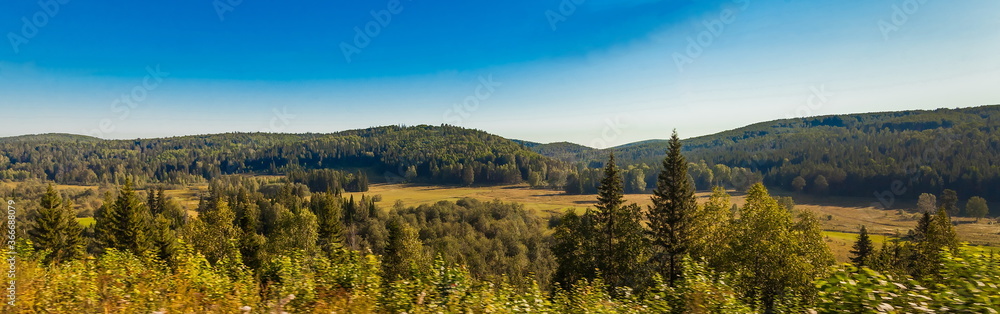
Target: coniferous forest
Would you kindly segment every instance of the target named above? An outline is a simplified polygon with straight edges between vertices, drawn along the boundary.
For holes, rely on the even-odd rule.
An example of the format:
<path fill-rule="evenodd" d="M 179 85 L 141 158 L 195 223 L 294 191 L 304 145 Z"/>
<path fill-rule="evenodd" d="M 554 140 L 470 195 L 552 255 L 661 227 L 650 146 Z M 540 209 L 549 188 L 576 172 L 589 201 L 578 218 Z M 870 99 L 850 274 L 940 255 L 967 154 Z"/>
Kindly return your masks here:
<path fill-rule="evenodd" d="M 690 162 L 727 147 L 766 142 L 753 138 L 701 150 L 684 147 L 704 139 L 681 141 L 675 131 L 656 166 L 637 165 L 614 149 L 596 167 L 551 159 L 514 142 L 482 132 L 447 126 L 374 128 L 327 135 L 228 134 L 128 141 L 108 141 L 57 135 L 2 139 L 4 178 L 20 183 L 3 187 L 18 210 L 18 234 L 3 251 L 17 257 L 17 308 L 20 313 L 441 313 L 897 313 L 925 312 L 986 313 L 1000 309 L 1000 256 L 968 248 L 956 234 L 951 218 L 963 191 L 945 190 L 905 235 L 876 244 L 863 226 L 851 251 L 850 264 L 837 265 L 823 235 L 818 216 L 807 210 L 796 210 L 773 197 L 767 186 L 781 188 L 774 175 L 814 164 L 807 157 L 770 170 L 748 167 L 744 184 L 712 177 L 702 182 L 705 162 Z M 432 183 L 458 186 L 524 183 L 539 189 L 594 189 L 596 205 L 584 211 L 569 210 L 547 218 L 515 202 L 461 198 L 416 206 L 399 201 L 389 205 L 378 195 L 349 196 L 346 192 L 367 192 L 372 182 Z M 208 183 L 191 211 L 166 190 L 192 183 Z M 60 192 L 55 184 L 101 184 L 105 187 L 76 194 Z M 652 205 L 642 206 L 626 201 L 625 193 L 649 193 Z M 697 203 L 695 194 L 703 185 L 713 191 L 707 202 Z M 743 205 L 735 205 L 724 186 L 745 194 Z M 93 224 L 82 225 L 80 208 L 92 209 Z M 821 160 L 847 153 L 824 151 Z M 982 197 L 969 206 L 988 208 Z M 991 160 L 983 160 L 979 167 L 990 169 Z M 937 124 L 933 132 L 951 132 Z M 955 155 L 973 158 L 983 152 Z M 906 140 L 918 150 L 922 142 Z M 597 183 L 584 186 L 585 176 Z"/>

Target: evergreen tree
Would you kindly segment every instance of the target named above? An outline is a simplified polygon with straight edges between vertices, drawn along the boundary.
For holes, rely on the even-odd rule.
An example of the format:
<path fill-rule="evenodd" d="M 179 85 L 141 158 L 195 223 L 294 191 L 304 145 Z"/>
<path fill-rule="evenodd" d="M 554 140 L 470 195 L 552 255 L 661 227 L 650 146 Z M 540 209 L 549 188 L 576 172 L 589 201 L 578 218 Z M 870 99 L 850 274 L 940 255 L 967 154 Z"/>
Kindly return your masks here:
<path fill-rule="evenodd" d="M 872 242 L 868 234 L 866 226 L 862 225 L 857 239 L 850 252 L 853 256 L 850 259 L 852 263 L 859 267 L 866 266 L 871 266 L 870 261 L 875 250 Z"/>
<path fill-rule="evenodd" d="M 344 232 L 342 206 L 343 201 L 331 194 L 325 193 L 318 193 L 313 195 L 310 201 L 310 208 L 316 216 L 318 227 L 318 244 L 321 249 L 327 252 L 332 252 L 337 249 L 342 247 Z"/>
<path fill-rule="evenodd" d="M 604 176 L 598 189 L 598 202 L 596 206 L 595 216 L 600 238 L 596 241 L 600 247 L 595 251 L 598 255 L 598 265 L 601 271 L 610 287 L 628 286 L 636 289 L 640 284 L 638 276 L 641 272 L 637 267 L 645 262 L 641 259 L 646 255 L 646 241 L 643 234 L 644 230 L 641 223 L 641 208 L 636 204 L 625 205 L 623 178 L 620 170 L 616 165 L 614 155 L 611 154 L 604 170 Z"/>
<path fill-rule="evenodd" d="M 112 203 L 102 206 L 100 218 L 96 220 L 99 241 L 104 248 L 112 248 L 124 251 L 129 251 L 137 255 L 142 255 L 149 251 L 153 248 L 151 239 L 153 219 L 144 202 L 140 201 L 132 186 L 131 180 L 127 180 Z"/>
<path fill-rule="evenodd" d="M 77 222 L 71 203 L 67 200 L 63 200 L 50 183 L 40 201 L 40 206 L 35 217 L 32 228 L 27 230 L 36 250 L 48 250 L 47 262 L 60 262 L 82 257 L 85 249 L 85 240 L 82 236 L 83 227 Z"/>
<path fill-rule="evenodd" d="M 681 274 L 681 262 L 684 255 L 688 253 L 690 245 L 690 232 L 692 216 L 697 209 L 693 186 L 688 178 L 687 169 L 688 164 L 681 152 L 681 142 L 675 130 L 670 140 L 667 155 L 663 162 L 663 168 L 658 177 L 657 186 L 651 199 L 653 204 L 648 210 L 648 218 L 652 242 L 656 255 L 653 260 L 660 262 L 657 270 L 668 282 L 672 286 L 679 278 Z"/>

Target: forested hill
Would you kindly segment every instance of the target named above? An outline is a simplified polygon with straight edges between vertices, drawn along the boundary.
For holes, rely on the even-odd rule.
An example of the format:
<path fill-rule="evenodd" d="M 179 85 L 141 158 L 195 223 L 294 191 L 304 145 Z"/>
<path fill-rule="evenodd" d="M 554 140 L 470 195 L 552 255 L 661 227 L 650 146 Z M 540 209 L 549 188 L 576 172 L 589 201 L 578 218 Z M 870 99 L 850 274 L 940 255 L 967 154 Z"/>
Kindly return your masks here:
<path fill-rule="evenodd" d="M 893 182 L 899 180 L 909 187 L 908 191 L 897 196 L 914 198 L 923 192 L 938 193 L 945 188 L 957 190 L 967 195 L 995 195 L 1000 187 L 1000 105 L 957 109 L 944 109 L 823 116 L 769 121 L 711 135 L 683 140 L 684 148 L 689 161 L 706 161 L 705 165 L 699 165 L 710 173 L 716 163 L 731 167 L 747 167 L 763 174 L 765 183 L 790 189 L 802 188 L 805 192 L 844 195 L 868 196 L 890 190 Z M 664 156 L 668 143 L 654 140 L 620 146 L 612 149 L 622 164 L 645 163 L 656 168 Z M 560 150 L 564 143 L 533 145 L 534 151 L 567 161 L 599 166 L 601 161 L 607 158 L 607 150 L 582 149 Z M 800 175 L 806 186 L 792 186 Z"/>
<path fill-rule="evenodd" d="M 101 141 L 101 139 L 94 137 L 79 135 L 60 133 L 50 133 L 48 134 L 22 135 L 20 136 L 4 137 L 0 138 L 0 143 L 31 142 L 67 143 L 86 142 L 96 142 Z"/>
<path fill-rule="evenodd" d="M 466 184 L 516 183 L 549 171 L 569 168 L 565 163 L 539 155 L 510 140 L 480 131 L 450 126 L 422 126 L 409 127 L 391 126 L 346 131 L 330 134 L 298 134 L 234 133 L 150 139 L 122 140 L 103 140 L 87 137 L 57 134 L 25 136 L 0 139 L 0 179 L 22 180 L 34 177 L 69 184 L 114 183 L 127 176 L 134 176 L 135 181 L 183 184 L 203 181 L 225 174 L 249 173 L 262 174 L 281 174 L 298 169 L 332 168 L 366 172 L 376 180 Z"/>

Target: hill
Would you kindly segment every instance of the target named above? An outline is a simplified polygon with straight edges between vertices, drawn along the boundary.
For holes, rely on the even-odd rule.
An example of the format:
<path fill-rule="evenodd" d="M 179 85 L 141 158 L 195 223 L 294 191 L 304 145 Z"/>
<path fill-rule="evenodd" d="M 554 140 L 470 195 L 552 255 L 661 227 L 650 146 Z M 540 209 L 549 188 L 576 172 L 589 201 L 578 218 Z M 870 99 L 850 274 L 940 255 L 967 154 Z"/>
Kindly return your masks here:
<path fill-rule="evenodd" d="M 422 126 L 408 127 L 390 126 L 321 134 L 232 133 L 149 139 L 118 140 L 66 141 L 67 136 L 25 137 L 15 140 L 0 141 L 0 179 L 22 180 L 29 178 L 39 178 L 69 184 L 87 184 L 117 182 L 128 175 L 141 182 L 159 182 L 180 184 L 200 182 L 226 174 L 250 173 L 259 174 L 277 174 L 299 169 L 319 169 L 324 168 L 365 171 L 380 180 L 450 184 L 495 183 L 517 183 L 530 178 L 532 173 L 567 168 L 564 163 L 539 155 L 510 140 L 481 131 L 449 126 Z"/>
<path fill-rule="evenodd" d="M 97 142 L 102 140 L 95 137 L 80 135 L 60 133 L 48 133 L 46 134 L 40 134 L 26 135 L 7 137 L 0 137 L 0 143 L 32 142 L 68 143 L 87 142 Z"/>
<path fill-rule="evenodd" d="M 717 164 L 729 167 L 745 167 L 763 175 L 764 183 L 793 190 L 792 180 L 801 176 L 807 184 L 802 188 L 809 193 L 858 196 L 881 194 L 886 207 L 891 207 L 891 198 L 916 198 L 921 192 L 938 193 L 947 188 L 959 190 L 962 198 L 979 195 L 1000 201 L 995 192 L 1000 189 L 1000 139 L 1000 105 L 969 108 L 907 111 L 823 116 L 769 121 L 719 133 L 683 140 L 684 152 L 690 161 L 704 161 L 709 174 Z M 653 140 L 610 148 L 623 164 L 646 164 L 656 168 L 665 155 L 667 141 Z M 544 144 L 531 147 L 536 152 L 566 161 L 600 165 L 608 150 L 582 149 L 561 149 L 562 144 Z M 905 192 L 886 194 L 898 181 L 906 186 Z M 825 185 L 816 181 L 826 181 Z"/>

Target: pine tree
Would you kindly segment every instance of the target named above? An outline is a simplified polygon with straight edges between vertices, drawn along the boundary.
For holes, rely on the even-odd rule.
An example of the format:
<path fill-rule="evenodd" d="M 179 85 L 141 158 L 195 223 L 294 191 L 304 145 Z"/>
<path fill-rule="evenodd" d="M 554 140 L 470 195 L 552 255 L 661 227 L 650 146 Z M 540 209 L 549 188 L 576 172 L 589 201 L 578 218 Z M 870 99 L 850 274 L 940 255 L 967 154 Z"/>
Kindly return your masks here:
<path fill-rule="evenodd" d="M 694 188 L 688 178 L 687 168 L 688 164 L 681 152 L 681 145 L 677 132 L 674 131 L 670 140 L 667 155 L 663 162 L 663 168 L 658 177 L 657 186 L 651 199 L 653 204 L 648 210 L 649 227 L 651 231 L 651 239 L 657 254 L 654 259 L 660 262 L 657 270 L 668 282 L 672 287 L 681 275 L 681 262 L 684 255 L 688 253 L 690 242 L 690 231 L 692 215 L 698 208 L 694 194 Z"/>
<path fill-rule="evenodd" d="M 47 262 L 57 263 L 81 257 L 84 255 L 85 241 L 82 235 L 83 227 L 77 222 L 70 201 L 61 199 L 61 197 L 50 183 L 40 201 L 40 206 L 34 221 L 33 228 L 29 229 L 28 234 L 33 242 L 36 250 L 48 250 Z"/>
<path fill-rule="evenodd" d="M 104 204 L 100 218 L 96 220 L 99 241 L 104 248 L 112 248 L 124 251 L 129 251 L 137 255 L 143 255 L 153 248 L 151 238 L 152 218 L 145 204 L 139 198 L 133 189 L 130 179 L 120 190 L 118 195 L 111 204 Z"/>
<path fill-rule="evenodd" d="M 850 252 L 853 256 L 850 259 L 852 263 L 859 267 L 866 266 L 870 266 L 870 260 L 875 249 L 868 233 L 866 226 L 862 225 L 857 239 Z"/>
<path fill-rule="evenodd" d="M 934 237 L 932 239 L 939 248 L 944 247 L 953 250 L 957 250 L 959 246 L 958 238 L 948 210 L 939 210 L 934 220 L 937 225 L 938 234 Z"/>
<path fill-rule="evenodd" d="M 628 286 L 635 288 L 640 286 L 637 266 L 643 263 L 642 259 L 646 251 L 646 242 L 641 222 L 641 208 L 636 204 L 625 205 L 623 179 L 612 152 L 604 170 L 604 176 L 598 189 L 598 202 L 596 206 L 595 217 L 600 238 L 596 241 L 600 247 L 595 251 L 598 255 L 598 265 L 610 287 Z"/>
<path fill-rule="evenodd" d="M 333 195 L 325 193 L 317 193 L 312 196 L 310 202 L 310 208 L 317 218 L 318 228 L 318 244 L 321 249 L 327 252 L 331 252 L 342 247 L 344 232 L 342 207 L 341 209 L 342 201 Z"/>

